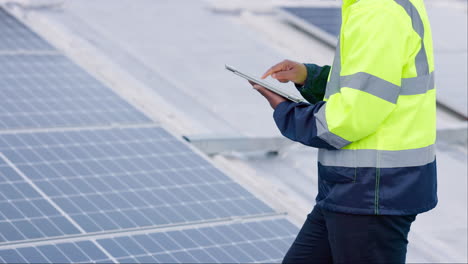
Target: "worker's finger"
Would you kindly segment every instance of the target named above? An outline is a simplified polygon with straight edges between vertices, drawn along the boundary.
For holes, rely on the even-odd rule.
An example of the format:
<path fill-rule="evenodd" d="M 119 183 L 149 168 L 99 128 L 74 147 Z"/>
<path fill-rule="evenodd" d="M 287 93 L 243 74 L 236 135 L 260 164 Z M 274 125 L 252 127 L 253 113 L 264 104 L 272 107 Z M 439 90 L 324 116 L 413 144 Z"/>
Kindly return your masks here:
<path fill-rule="evenodd" d="M 275 65 L 270 68 L 263 74 L 261 78 L 264 79 L 270 75 L 276 72 L 283 70 L 284 66 L 286 62 L 286 60 Z"/>
<path fill-rule="evenodd" d="M 248 81 L 252 86 L 257 85 L 255 82 L 248 80 Z"/>
<path fill-rule="evenodd" d="M 265 88 L 264 87 L 257 84 L 256 84 L 252 86 L 254 87 L 253 88 L 259 92 L 261 94 L 266 97 L 268 97 L 269 96 L 271 92 L 269 91 Z"/>
<path fill-rule="evenodd" d="M 259 85 L 253 85 L 254 89 L 256 90 L 267 99 L 269 100 L 273 98 L 276 94 L 272 92 L 264 87 Z"/>
<path fill-rule="evenodd" d="M 280 71 L 272 74 L 271 77 L 280 81 L 283 80 L 292 80 L 296 77 L 296 73 L 292 70 L 288 70 L 290 71 Z"/>
<path fill-rule="evenodd" d="M 262 86 L 257 84 L 253 84 L 253 88 L 258 91 L 259 90 L 266 89 Z"/>

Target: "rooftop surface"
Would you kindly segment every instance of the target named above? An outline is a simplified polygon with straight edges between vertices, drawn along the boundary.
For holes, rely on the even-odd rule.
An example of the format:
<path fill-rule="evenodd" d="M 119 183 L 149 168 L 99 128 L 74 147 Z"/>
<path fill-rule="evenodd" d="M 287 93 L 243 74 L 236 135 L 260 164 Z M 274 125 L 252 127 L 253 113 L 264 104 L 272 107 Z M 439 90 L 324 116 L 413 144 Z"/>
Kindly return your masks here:
<path fill-rule="evenodd" d="M 226 63 L 247 70 L 260 73 L 273 64 L 285 58 L 320 64 L 330 64 L 333 57 L 333 49 L 319 40 L 281 19 L 276 10 L 281 6 L 314 5 L 335 5 L 339 2 L 287 1 L 209 1 L 187 0 L 156 1 L 146 0 L 95 1 L 76 0 L 67 2 L 60 8 L 25 9 L 14 6 L 8 7 L 11 12 L 92 74 L 107 84 L 132 105 L 158 120 L 166 128 L 176 135 L 205 140 L 220 139 L 227 151 L 210 157 L 211 161 L 234 177 L 243 186 L 279 210 L 288 212 L 291 221 L 300 226 L 314 204 L 317 179 L 316 164 L 316 150 L 292 143 L 284 145 L 271 117 L 272 113 L 265 101 L 244 82 L 223 69 Z M 419 216 L 412 228 L 407 262 L 467 262 L 467 129 L 467 122 L 441 107 L 438 111 L 438 142 L 439 204 L 437 208 Z M 436 1 L 427 1 L 434 35 L 437 76 L 441 81 L 438 86 L 438 98 L 466 110 L 466 22 L 466 1 Z M 265 155 L 264 149 L 247 153 L 233 151 L 228 143 L 233 139 L 260 142 L 266 139 L 278 139 L 279 155 Z M 449 34 L 448 27 L 456 28 L 460 34 Z"/>

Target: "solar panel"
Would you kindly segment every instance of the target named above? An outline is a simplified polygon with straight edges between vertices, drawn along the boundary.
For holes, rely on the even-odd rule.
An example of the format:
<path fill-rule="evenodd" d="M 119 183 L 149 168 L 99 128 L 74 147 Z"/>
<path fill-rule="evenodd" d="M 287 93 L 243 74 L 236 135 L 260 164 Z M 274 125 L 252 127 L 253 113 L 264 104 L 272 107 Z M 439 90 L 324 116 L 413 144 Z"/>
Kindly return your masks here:
<path fill-rule="evenodd" d="M 48 44 L 0 8 L 0 32 L 6 32 L 0 42 L 0 131 L 0 223 L 0 262 L 12 263 L 169 262 L 279 262 L 298 230 L 282 216 L 230 178 L 179 140 L 160 127 L 71 61 L 57 52 Z M 277 220 L 264 220 L 273 217 Z"/>
<path fill-rule="evenodd" d="M 120 263 L 255 263 L 262 262 L 271 263 L 280 262 L 285 254 L 297 233 L 297 228 L 284 219 L 254 221 L 250 222 L 217 225 L 206 227 L 191 228 L 164 232 L 152 232 L 129 235 L 117 235 L 113 237 L 99 238 L 94 241 L 82 241 L 22 247 L 0 251 L 0 257 L 4 263 L 57 263 L 104 262 L 111 261 L 108 256 Z M 94 243 L 99 244 L 99 248 Z"/>
<path fill-rule="evenodd" d="M 17 20 L 0 8 L 0 35 L 2 36 L 0 39 L 0 52 L 3 51 L 51 51 L 55 50 L 52 46 L 47 43 Z"/>
<path fill-rule="evenodd" d="M 118 128 L 54 132 L 5 134 L 0 136 L 0 151 L 41 190 L 87 232 L 92 232 L 200 221 L 210 219 L 219 219 L 231 217 L 272 213 L 273 210 L 196 154 L 185 145 L 167 133 L 164 129 L 157 127 L 141 127 L 137 128 Z"/>
<path fill-rule="evenodd" d="M 335 44 L 340 31 L 341 21 L 341 8 L 335 7 L 281 7 L 280 9 L 285 19 L 327 42 Z"/>
<path fill-rule="evenodd" d="M 0 242 L 14 241 L 32 239 L 37 239 L 46 237 L 70 235 L 80 233 L 80 231 L 69 221 L 50 203 L 28 183 L 0 157 Z"/>
<path fill-rule="evenodd" d="M 0 108 L 0 129 L 10 128 L 36 128 L 45 127 L 102 125 L 120 123 L 140 123 L 151 122 L 148 118 L 80 68 L 63 56 L 53 55 L 0 55 L 0 94 L 2 101 Z"/>

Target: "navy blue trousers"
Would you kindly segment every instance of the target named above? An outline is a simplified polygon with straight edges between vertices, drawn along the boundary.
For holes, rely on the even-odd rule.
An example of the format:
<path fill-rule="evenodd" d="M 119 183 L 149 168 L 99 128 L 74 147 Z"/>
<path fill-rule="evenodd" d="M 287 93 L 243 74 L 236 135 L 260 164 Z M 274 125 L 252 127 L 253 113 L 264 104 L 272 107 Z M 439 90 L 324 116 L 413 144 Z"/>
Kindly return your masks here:
<path fill-rule="evenodd" d="M 357 215 L 338 213 L 325 210 L 316 206 L 307 218 L 297 237 L 284 258 L 283 263 L 405 263 L 408 242 L 407 238 L 411 224 L 415 220 L 416 215 L 399 216 L 383 215 Z"/>

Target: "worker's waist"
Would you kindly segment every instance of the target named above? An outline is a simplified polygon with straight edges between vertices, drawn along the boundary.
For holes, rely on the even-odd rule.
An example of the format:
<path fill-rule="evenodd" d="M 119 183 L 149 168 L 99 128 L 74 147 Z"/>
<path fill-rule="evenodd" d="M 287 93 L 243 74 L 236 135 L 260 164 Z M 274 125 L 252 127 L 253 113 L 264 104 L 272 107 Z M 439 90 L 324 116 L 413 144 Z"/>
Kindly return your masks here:
<path fill-rule="evenodd" d="M 434 144 L 423 148 L 400 150 L 386 150 L 364 149 L 345 149 L 335 150 L 319 149 L 318 160 L 322 165 L 327 166 L 352 167 L 352 168 L 363 167 L 392 168 L 421 166 L 433 162 L 435 159 L 435 149 Z"/>

